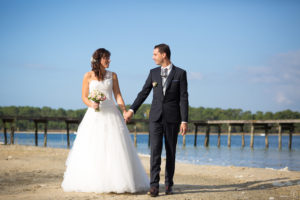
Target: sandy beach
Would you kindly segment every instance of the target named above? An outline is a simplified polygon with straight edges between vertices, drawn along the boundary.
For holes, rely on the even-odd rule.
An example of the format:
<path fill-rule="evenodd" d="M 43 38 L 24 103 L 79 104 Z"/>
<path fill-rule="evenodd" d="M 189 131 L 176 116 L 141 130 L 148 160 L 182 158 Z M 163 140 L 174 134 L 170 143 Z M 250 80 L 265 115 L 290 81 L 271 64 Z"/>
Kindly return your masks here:
<path fill-rule="evenodd" d="M 300 172 L 292 171 L 285 169 L 279 170 L 230 166 L 226 167 L 220 166 L 204 166 L 180 163 L 176 163 L 174 195 L 168 196 L 164 195 L 164 171 L 162 170 L 161 177 L 160 195 L 156 199 L 176 199 L 180 200 L 203 199 L 203 200 L 210 199 L 264 199 L 269 200 L 278 199 L 295 200 L 300 199 Z M 75 199 L 83 200 L 94 199 L 115 199 L 119 200 L 146 199 L 154 199 L 143 193 L 135 194 L 116 194 L 112 193 L 108 194 L 64 192 L 60 186 L 65 168 L 65 163 L 69 150 L 29 146 L 11 145 L 0 145 L 0 199 L 6 200 L 17 199 L 43 200 L 46 199 L 64 199 L 68 200 Z M 145 156 L 140 156 L 148 175 L 149 175 L 149 157 Z M 162 162 L 162 169 L 164 169 L 165 162 Z"/>

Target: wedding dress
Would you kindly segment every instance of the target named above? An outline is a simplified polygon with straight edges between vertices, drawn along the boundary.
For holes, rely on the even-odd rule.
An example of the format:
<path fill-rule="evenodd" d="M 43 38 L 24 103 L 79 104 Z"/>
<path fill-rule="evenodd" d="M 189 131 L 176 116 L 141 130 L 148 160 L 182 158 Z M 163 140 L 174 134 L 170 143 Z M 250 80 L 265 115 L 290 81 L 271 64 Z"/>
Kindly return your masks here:
<path fill-rule="evenodd" d="M 112 72 L 107 71 L 105 79 L 102 81 L 92 80 L 89 85 L 90 91 L 97 89 L 106 95 L 107 99 L 100 104 L 100 112 L 95 112 L 94 108 L 88 108 L 78 128 L 76 138 L 70 151 L 66 163 L 66 169 L 63 181 L 61 185 L 64 191 L 92 192 L 103 193 L 115 192 L 116 193 L 122 193 L 127 192 L 132 193 L 146 191 L 149 189 L 149 180 L 138 156 L 123 118 L 120 112 L 117 108 L 112 97 L 112 89 L 113 83 L 112 76 Z"/>

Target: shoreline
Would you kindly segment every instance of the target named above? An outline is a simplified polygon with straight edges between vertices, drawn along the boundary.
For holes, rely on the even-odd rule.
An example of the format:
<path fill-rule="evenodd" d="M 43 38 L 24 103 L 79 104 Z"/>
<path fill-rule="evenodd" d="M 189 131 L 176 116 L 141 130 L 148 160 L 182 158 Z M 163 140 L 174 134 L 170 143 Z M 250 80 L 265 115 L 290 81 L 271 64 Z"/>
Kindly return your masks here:
<path fill-rule="evenodd" d="M 284 166 L 280 168 L 264 167 L 257 167 L 242 165 L 223 165 L 219 164 L 221 165 L 214 164 L 216 165 L 209 164 L 197 163 L 191 162 L 193 161 L 181 160 L 176 158 L 176 163 L 187 164 L 199 166 L 205 166 L 224 167 L 244 167 L 258 169 L 274 170 L 281 171 L 300 172 L 300 170 L 291 170 L 288 166 Z M 58 149 L 71 150 L 67 148 L 57 147 L 51 147 L 47 146 L 47 147 L 30 145 L 18 144 L 13 144 L 13 146 L 17 146 L 32 147 L 43 148 Z M 149 158 L 150 160 L 150 155 L 142 153 L 137 152 L 137 153 L 140 157 Z M 10 144 L 4 145 L 4 143 L 2 142 L 0 142 L 0 146 L 10 146 Z M 165 160 L 166 158 L 165 156 L 161 156 L 162 160 Z"/>
<path fill-rule="evenodd" d="M 176 200 L 187 199 L 191 200 L 195 199 L 220 199 L 224 200 L 247 199 L 300 199 L 300 172 L 296 171 L 277 170 L 258 168 L 228 166 L 198 165 L 182 163 L 176 162 L 174 181 L 174 195 L 168 196 L 164 195 L 164 173 L 165 159 L 162 159 L 160 189 L 160 195 L 155 199 L 169 199 Z M 66 159 L 69 153 L 68 149 L 45 148 L 41 147 L 17 145 L 0 145 L 0 188 L 0 199 L 28 199 L 32 200 L 55 199 L 96 199 L 131 200 L 139 199 L 142 200 L 152 199 L 144 193 L 130 194 L 118 194 L 112 193 L 107 194 L 72 192 L 64 192 L 60 187 L 65 169 L 65 165 Z M 149 156 L 138 155 L 149 177 L 150 170 L 149 161 Z"/>
<path fill-rule="evenodd" d="M 286 166 L 279 169 L 277 169 L 269 167 L 263 167 L 265 168 L 259 167 L 253 167 L 243 166 L 227 165 L 214 165 L 198 164 L 191 163 L 184 161 L 180 160 L 176 160 L 176 163 L 192 165 L 200 166 L 217 167 L 240 167 L 245 168 L 245 167 L 249 168 L 258 169 L 263 169 L 270 170 L 290 172 L 300 172 L 300 169 L 299 171 L 295 170 L 291 170 Z M 150 158 L 150 155 L 138 153 L 139 157 Z M 166 158 L 162 156 L 163 157 L 161 157 L 164 161 Z"/>

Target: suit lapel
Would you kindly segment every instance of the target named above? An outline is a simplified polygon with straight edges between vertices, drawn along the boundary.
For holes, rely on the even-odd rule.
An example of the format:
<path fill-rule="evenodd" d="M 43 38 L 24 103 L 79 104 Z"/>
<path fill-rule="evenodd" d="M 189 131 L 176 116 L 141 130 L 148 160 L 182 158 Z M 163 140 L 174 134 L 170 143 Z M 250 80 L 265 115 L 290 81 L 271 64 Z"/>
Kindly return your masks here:
<path fill-rule="evenodd" d="M 173 65 L 172 69 L 166 81 L 166 92 L 168 90 L 169 86 L 170 86 L 173 79 L 176 71 L 176 67 Z"/>

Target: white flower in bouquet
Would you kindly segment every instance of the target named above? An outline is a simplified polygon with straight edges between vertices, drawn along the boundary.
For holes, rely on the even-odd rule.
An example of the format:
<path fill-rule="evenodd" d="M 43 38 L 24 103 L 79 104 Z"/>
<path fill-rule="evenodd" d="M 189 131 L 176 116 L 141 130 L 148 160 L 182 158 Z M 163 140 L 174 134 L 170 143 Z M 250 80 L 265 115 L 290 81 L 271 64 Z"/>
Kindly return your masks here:
<path fill-rule="evenodd" d="M 101 103 L 99 102 L 106 100 L 106 97 L 103 93 L 96 89 L 92 90 L 94 91 L 91 91 L 90 95 L 89 93 L 88 99 L 93 101 L 97 103 Z M 101 111 L 100 110 L 100 107 L 98 107 L 98 108 L 94 110 L 97 112 Z"/>

